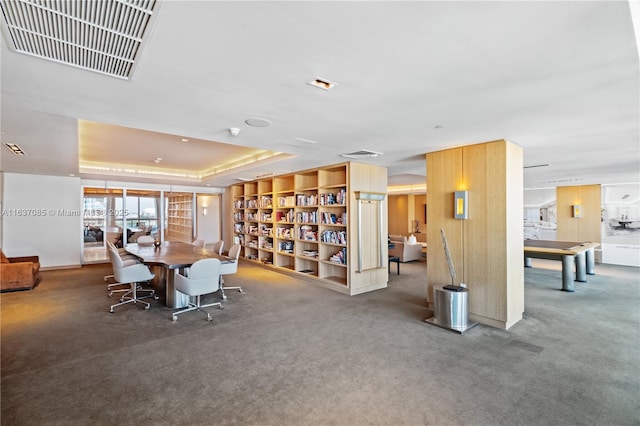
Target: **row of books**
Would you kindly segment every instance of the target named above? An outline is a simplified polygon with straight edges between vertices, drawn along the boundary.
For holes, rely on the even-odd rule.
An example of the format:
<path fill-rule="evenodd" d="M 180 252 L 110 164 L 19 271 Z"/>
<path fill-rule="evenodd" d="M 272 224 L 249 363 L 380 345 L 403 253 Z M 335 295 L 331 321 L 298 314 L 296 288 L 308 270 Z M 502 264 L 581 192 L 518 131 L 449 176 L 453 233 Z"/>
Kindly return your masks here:
<path fill-rule="evenodd" d="M 334 244 L 347 245 L 347 237 L 345 231 L 334 231 L 326 230 L 321 233 L 320 241 L 324 243 L 330 243 Z"/>
<path fill-rule="evenodd" d="M 263 196 L 260 200 L 260 205 L 259 203 L 260 208 L 271 208 L 273 205 L 272 199 L 271 197 Z"/>
<path fill-rule="evenodd" d="M 346 248 L 342 248 L 341 250 L 334 254 L 329 257 L 329 261 L 332 262 L 341 264 L 346 265 L 347 263 L 347 255 Z"/>
<path fill-rule="evenodd" d="M 318 251 L 312 250 L 302 250 L 301 254 L 304 256 L 316 258 L 318 257 Z"/>
<path fill-rule="evenodd" d="M 295 214 L 293 209 L 290 209 L 290 210 L 286 212 L 282 211 L 278 211 L 275 213 L 275 217 L 277 222 L 293 222 L 294 218 L 294 214 Z"/>
<path fill-rule="evenodd" d="M 325 224 L 341 224 L 346 225 L 347 223 L 347 216 L 346 212 L 340 213 L 342 214 L 337 214 L 325 212 L 323 212 L 321 216 L 322 218 L 322 223 Z"/>
<path fill-rule="evenodd" d="M 294 250 L 294 242 L 292 241 L 283 241 L 278 244 L 278 249 L 281 253 L 282 252 L 290 254 L 293 254 Z"/>
<path fill-rule="evenodd" d="M 321 205 L 346 204 L 346 189 L 342 189 L 336 193 L 326 193 L 320 194 L 319 200 Z"/>
<path fill-rule="evenodd" d="M 309 241 L 317 241 L 317 230 L 315 230 L 309 226 L 302 226 L 298 228 L 298 239 Z"/>
<path fill-rule="evenodd" d="M 278 207 L 290 207 L 295 206 L 296 201 L 296 197 L 294 196 L 284 196 L 278 198 Z"/>
<path fill-rule="evenodd" d="M 273 248 L 273 244 L 272 240 L 264 237 L 259 237 L 258 241 L 258 245 L 260 249 L 265 249 L 272 250 Z"/>
<path fill-rule="evenodd" d="M 308 212 L 300 212 L 296 213 L 296 222 L 301 223 L 317 223 L 317 219 L 318 213 L 317 211 L 310 211 Z"/>
<path fill-rule="evenodd" d="M 296 205 L 299 206 L 316 206 L 318 202 L 318 198 L 317 194 L 309 195 L 298 194 L 296 198 Z"/>
<path fill-rule="evenodd" d="M 280 238 L 286 238 L 293 239 L 294 235 L 293 234 L 293 228 L 289 227 L 277 227 L 276 230 L 276 236 Z"/>

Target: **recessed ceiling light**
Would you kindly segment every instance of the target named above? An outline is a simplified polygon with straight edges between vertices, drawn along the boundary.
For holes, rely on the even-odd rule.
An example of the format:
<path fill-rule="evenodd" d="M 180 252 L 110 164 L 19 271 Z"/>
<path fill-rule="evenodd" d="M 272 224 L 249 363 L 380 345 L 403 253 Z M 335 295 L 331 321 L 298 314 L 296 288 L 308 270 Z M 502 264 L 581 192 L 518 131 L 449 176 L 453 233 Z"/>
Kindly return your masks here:
<path fill-rule="evenodd" d="M 187 138 L 181 138 L 181 141 L 184 142 L 189 142 L 189 139 Z"/>
<path fill-rule="evenodd" d="M 318 88 L 325 90 L 329 90 L 336 86 L 338 84 L 337 83 L 318 77 L 313 80 L 307 82 L 307 84 L 311 85 Z"/>
<path fill-rule="evenodd" d="M 26 154 L 17 144 L 9 143 L 4 143 L 4 145 L 16 155 L 24 156 Z"/>
<path fill-rule="evenodd" d="M 245 123 L 250 126 L 257 127 L 267 127 L 271 125 L 271 121 L 268 120 L 263 118 L 249 118 L 245 120 Z"/>
<path fill-rule="evenodd" d="M 158 157 L 153 160 L 156 164 L 160 163 L 163 159 L 159 157 Z"/>

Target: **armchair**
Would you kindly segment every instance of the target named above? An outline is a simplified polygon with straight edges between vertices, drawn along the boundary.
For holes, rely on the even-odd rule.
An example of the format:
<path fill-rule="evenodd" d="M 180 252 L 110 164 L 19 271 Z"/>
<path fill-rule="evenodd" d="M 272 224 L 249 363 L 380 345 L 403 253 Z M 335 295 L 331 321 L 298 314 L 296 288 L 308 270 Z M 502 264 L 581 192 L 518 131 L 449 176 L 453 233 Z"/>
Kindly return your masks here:
<path fill-rule="evenodd" d="M 390 243 L 394 246 L 389 248 L 389 256 L 397 256 L 402 263 L 421 259 L 422 255 L 422 248 L 421 244 L 409 244 L 406 236 L 400 235 L 389 235 Z"/>
<path fill-rule="evenodd" d="M 9 258 L 5 256 L 0 248 L 0 292 L 23 290 L 27 290 L 35 288 L 40 283 L 40 265 L 38 256 L 13 257 Z"/>

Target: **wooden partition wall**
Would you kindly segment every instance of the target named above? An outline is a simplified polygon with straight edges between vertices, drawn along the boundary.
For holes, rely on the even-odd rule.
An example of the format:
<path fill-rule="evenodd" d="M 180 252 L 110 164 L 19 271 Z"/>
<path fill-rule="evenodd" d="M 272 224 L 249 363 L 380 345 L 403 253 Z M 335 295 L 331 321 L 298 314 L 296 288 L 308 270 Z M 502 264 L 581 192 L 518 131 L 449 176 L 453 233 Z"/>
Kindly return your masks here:
<path fill-rule="evenodd" d="M 580 186 L 574 186 L 556 187 L 557 240 L 574 241 L 582 241 L 601 242 L 601 185 L 584 185 Z M 581 206 L 581 217 L 577 218 L 573 217 L 573 206 L 577 204 Z"/>
<path fill-rule="evenodd" d="M 469 316 L 472 320 L 496 327 L 507 329 L 521 319 L 524 309 L 523 234 L 522 212 L 523 208 L 523 177 L 522 148 L 509 142 L 500 140 L 427 154 L 427 240 L 429 244 L 429 258 L 427 264 L 428 296 L 431 307 L 433 299 L 433 287 L 452 283 L 441 241 L 440 229 L 445 231 L 456 272 L 456 284 L 465 283 L 469 290 Z M 468 190 L 469 219 L 464 220 L 454 219 L 454 191 Z"/>

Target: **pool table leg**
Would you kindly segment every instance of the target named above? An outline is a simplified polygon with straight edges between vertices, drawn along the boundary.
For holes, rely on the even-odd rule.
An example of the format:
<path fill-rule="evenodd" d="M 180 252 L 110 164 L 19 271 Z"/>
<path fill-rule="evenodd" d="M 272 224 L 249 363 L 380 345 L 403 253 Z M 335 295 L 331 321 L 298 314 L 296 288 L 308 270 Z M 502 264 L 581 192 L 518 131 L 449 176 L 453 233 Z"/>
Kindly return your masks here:
<path fill-rule="evenodd" d="M 574 265 L 574 255 L 562 255 L 562 290 L 569 292 L 575 292 L 574 281 L 573 267 Z"/>

